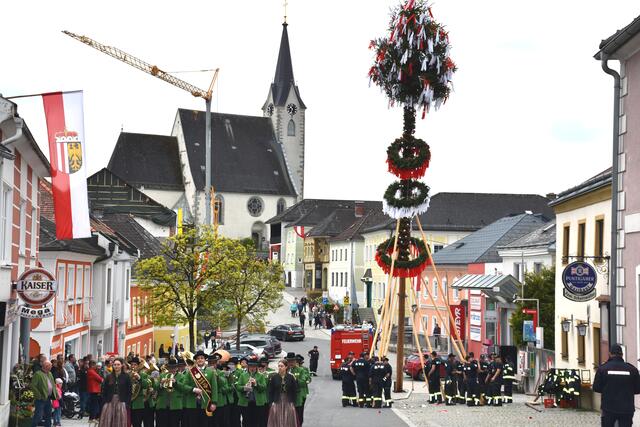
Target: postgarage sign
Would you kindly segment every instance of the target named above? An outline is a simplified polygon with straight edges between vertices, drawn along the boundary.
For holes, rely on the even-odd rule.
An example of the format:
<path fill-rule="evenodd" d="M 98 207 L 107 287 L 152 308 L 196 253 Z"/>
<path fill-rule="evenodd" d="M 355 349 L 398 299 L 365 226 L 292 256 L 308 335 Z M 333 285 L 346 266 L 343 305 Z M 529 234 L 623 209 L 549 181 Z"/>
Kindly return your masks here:
<path fill-rule="evenodd" d="M 16 283 L 16 291 L 19 297 L 25 304 L 19 307 L 18 313 L 21 317 L 30 318 L 44 318 L 53 316 L 53 310 L 45 305 L 55 297 L 57 290 L 57 282 L 54 276 L 46 270 L 39 268 L 34 268 L 26 271 L 19 277 Z"/>

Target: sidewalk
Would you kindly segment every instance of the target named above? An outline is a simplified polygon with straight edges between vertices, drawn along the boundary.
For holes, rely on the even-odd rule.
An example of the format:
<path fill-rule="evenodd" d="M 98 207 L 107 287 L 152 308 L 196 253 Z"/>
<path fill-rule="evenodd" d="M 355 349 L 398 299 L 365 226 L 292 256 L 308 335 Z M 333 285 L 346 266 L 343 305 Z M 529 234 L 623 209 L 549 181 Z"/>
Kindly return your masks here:
<path fill-rule="evenodd" d="M 283 294 L 283 300 L 285 303 L 280 309 L 269 316 L 267 323 L 270 327 L 280 324 L 285 324 L 292 323 L 299 324 L 299 317 L 291 318 L 289 307 L 295 298 L 299 298 L 306 295 L 306 290 L 299 288 L 286 288 Z M 307 337 L 327 340 L 330 339 L 331 331 L 326 329 L 316 329 L 308 326 L 308 319 L 309 313 L 308 312 L 304 314 L 307 316 L 305 328 L 305 334 Z"/>

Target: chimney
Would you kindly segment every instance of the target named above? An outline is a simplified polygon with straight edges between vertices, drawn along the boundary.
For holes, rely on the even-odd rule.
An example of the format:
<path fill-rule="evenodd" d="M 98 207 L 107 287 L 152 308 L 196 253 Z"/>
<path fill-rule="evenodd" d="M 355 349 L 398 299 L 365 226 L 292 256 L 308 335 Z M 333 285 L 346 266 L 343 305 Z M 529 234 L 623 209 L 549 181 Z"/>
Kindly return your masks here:
<path fill-rule="evenodd" d="M 551 201 L 556 199 L 557 198 L 557 194 L 555 193 L 547 193 L 545 197 L 550 200 L 551 200 Z"/>
<path fill-rule="evenodd" d="M 360 201 L 355 201 L 354 204 L 355 211 L 355 216 L 356 218 L 363 217 L 365 213 L 365 207 L 364 202 Z"/>

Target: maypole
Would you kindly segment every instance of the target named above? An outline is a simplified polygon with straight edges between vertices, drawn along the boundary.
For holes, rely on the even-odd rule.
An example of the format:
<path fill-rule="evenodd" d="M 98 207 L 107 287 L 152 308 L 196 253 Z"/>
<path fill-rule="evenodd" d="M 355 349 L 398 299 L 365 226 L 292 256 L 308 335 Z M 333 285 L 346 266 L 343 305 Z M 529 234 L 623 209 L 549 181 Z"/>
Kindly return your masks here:
<path fill-rule="evenodd" d="M 429 206 L 429 187 L 420 181 L 429 165 L 431 154 L 426 142 L 414 136 L 415 131 L 416 109 L 421 109 L 423 118 L 431 108 L 438 109 L 448 98 L 451 88 L 451 78 L 457 68 L 449 56 L 450 47 L 447 33 L 442 25 L 434 20 L 430 7 L 426 0 L 407 0 L 392 10 L 388 36 L 371 41 L 370 47 L 375 53 L 374 63 L 369 72 L 370 81 L 381 87 L 388 98 L 390 106 L 398 104 L 403 106 L 404 123 L 402 136 L 394 141 L 387 149 L 388 171 L 399 179 L 388 187 L 384 195 L 383 209 L 386 214 L 397 220 L 396 234 L 377 247 L 376 261 L 390 278 L 398 277 L 397 296 L 390 288 L 385 301 L 383 321 L 376 334 L 382 332 L 383 338 L 381 350 L 385 352 L 393 324 L 394 313 L 397 308 L 397 359 L 395 392 L 403 391 L 404 331 L 406 313 L 407 279 L 419 276 L 432 261 L 424 239 L 411 237 L 411 221 L 413 217 L 426 212 Z"/>

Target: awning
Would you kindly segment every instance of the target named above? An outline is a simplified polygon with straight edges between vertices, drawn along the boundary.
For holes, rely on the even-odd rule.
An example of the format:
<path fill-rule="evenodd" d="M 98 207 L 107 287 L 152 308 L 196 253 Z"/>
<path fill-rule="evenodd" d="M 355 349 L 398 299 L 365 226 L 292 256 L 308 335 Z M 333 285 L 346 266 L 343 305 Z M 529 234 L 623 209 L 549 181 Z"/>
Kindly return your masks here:
<path fill-rule="evenodd" d="M 452 288 L 465 289 L 475 289 L 480 290 L 489 296 L 504 303 L 513 303 L 514 298 L 519 292 L 521 288 L 521 284 L 516 278 L 511 275 L 489 275 L 467 274 L 456 281 L 452 284 Z"/>

